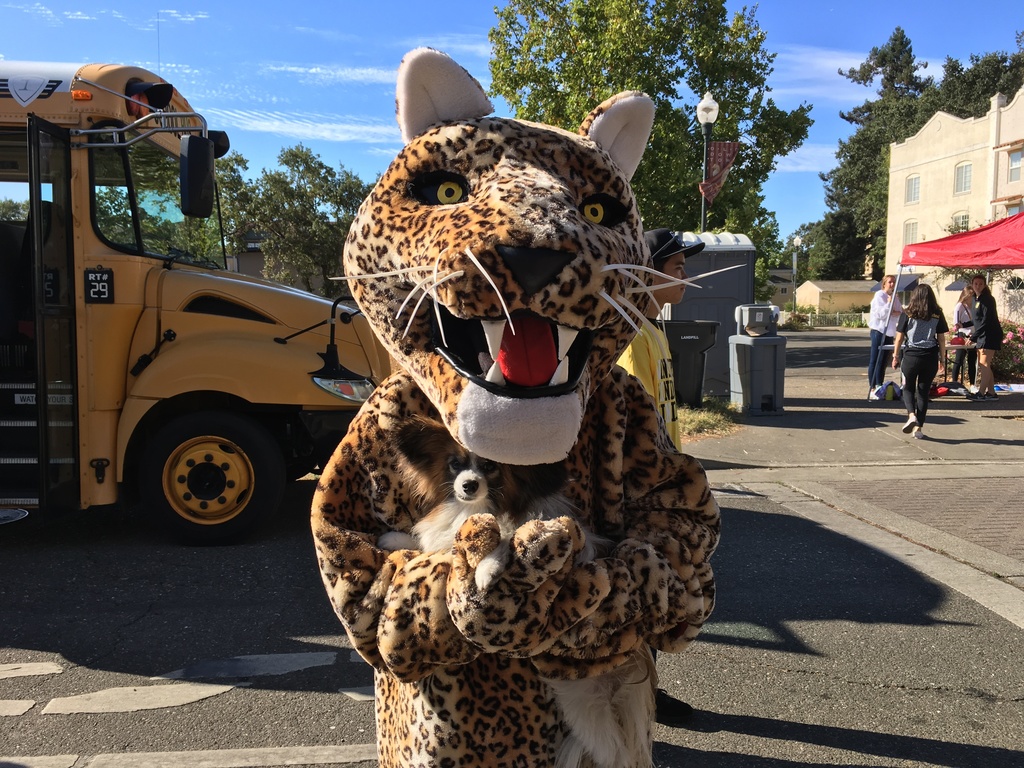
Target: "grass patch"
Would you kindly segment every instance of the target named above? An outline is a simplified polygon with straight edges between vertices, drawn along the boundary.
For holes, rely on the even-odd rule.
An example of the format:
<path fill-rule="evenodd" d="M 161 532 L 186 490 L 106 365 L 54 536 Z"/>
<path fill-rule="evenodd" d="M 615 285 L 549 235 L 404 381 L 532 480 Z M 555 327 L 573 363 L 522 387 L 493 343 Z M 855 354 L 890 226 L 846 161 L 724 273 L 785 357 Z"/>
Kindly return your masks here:
<path fill-rule="evenodd" d="M 703 437 L 728 435 L 740 428 L 736 422 L 737 412 L 732 406 L 731 402 L 725 399 L 705 397 L 700 408 L 681 407 L 677 413 L 680 426 L 680 433 L 684 441 L 697 439 Z"/>

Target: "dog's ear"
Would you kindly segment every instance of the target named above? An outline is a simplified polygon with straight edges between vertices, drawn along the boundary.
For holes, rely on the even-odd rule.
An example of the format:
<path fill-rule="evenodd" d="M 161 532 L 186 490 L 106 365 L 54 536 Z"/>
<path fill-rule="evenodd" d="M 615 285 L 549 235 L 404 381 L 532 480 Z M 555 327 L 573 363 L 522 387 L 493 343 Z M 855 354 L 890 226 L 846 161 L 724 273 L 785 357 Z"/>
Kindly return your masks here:
<path fill-rule="evenodd" d="M 446 457 L 457 445 L 441 423 L 422 416 L 413 416 L 404 422 L 398 430 L 395 440 L 396 448 L 403 458 L 415 469 L 422 472 L 434 467 L 440 457 Z"/>
<path fill-rule="evenodd" d="M 555 494 L 563 490 L 569 475 L 564 461 L 555 463 L 529 466 L 514 466 L 513 470 L 520 486 L 531 498 L 538 498 Z"/>

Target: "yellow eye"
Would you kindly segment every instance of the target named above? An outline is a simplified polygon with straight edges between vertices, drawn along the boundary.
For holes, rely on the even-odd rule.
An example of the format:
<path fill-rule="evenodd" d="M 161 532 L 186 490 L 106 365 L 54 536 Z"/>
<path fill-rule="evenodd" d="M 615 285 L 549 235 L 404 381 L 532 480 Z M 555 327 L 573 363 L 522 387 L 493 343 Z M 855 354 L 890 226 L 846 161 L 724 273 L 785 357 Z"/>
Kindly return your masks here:
<path fill-rule="evenodd" d="M 579 204 L 579 211 L 588 222 L 605 227 L 613 227 L 624 221 L 628 214 L 628 210 L 619 200 L 605 193 L 599 193 L 588 196 Z"/>
<path fill-rule="evenodd" d="M 585 218 L 592 223 L 599 224 L 605 219 L 605 208 L 603 204 L 599 202 L 592 202 L 582 205 L 582 212 Z"/>
<path fill-rule="evenodd" d="M 425 173 L 417 176 L 410 181 L 408 189 L 410 194 L 422 203 L 429 205 L 451 205 L 466 201 L 470 194 L 470 187 L 468 181 L 463 177 L 455 173 L 444 170 L 439 170 Z"/>
<path fill-rule="evenodd" d="M 438 201 L 442 204 L 452 204 L 457 203 L 464 197 L 464 191 L 461 185 L 453 181 L 447 181 L 441 183 L 437 188 L 437 195 Z"/>

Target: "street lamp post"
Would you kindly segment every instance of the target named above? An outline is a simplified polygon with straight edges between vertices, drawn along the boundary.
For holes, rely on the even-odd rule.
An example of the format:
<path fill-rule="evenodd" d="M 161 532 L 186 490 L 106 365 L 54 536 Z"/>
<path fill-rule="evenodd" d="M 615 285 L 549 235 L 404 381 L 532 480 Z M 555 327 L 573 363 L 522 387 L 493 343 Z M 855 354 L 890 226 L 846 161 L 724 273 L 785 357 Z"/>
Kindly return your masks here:
<path fill-rule="evenodd" d="M 794 247 L 792 259 L 792 289 L 793 293 L 792 298 L 792 309 L 795 314 L 797 306 L 796 299 L 797 277 L 797 269 L 799 249 L 802 245 L 802 238 L 799 236 L 795 236 L 792 241 Z"/>
<path fill-rule="evenodd" d="M 702 181 L 706 183 L 708 176 L 708 171 L 710 140 L 714 124 L 719 114 L 719 105 L 713 98 L 710 92 L 706 92 L 697 106 L 697 119 L 701 126 L 703 137 L 703 154 Z M 707 199 L 702 189 L 701 194 L 701 215 L 700 232 L 705 232 L 707 223 Z"/>

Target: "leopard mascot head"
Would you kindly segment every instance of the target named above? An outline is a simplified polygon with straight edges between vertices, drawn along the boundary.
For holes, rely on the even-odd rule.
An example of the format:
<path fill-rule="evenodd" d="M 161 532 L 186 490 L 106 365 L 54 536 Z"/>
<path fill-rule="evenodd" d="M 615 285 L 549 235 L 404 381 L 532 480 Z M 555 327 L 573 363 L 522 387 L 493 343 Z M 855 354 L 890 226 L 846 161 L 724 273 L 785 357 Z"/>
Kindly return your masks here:
<path fill-rule="evenodd" d="M 397 114 L 405 146 L 361 206 L 344 247 L 344 269 L 355 299 L 397 364 L 405 369 L 434 405 L 453 437 L 473 453 L 507 464 L 539 464 L 564 460 L 577 439 L 588 398 L 633 336 L 647 307 L 650 260 L 629 181 L 643 154 L 655 114 L 652 100 L 639 92 L 622 92 L 593 109 L 575 134 L 546 125 L 487 116 L 494 110 L 478 82 L 446 55 L 428 48 L 407 54 L 398 71 Z"/>

